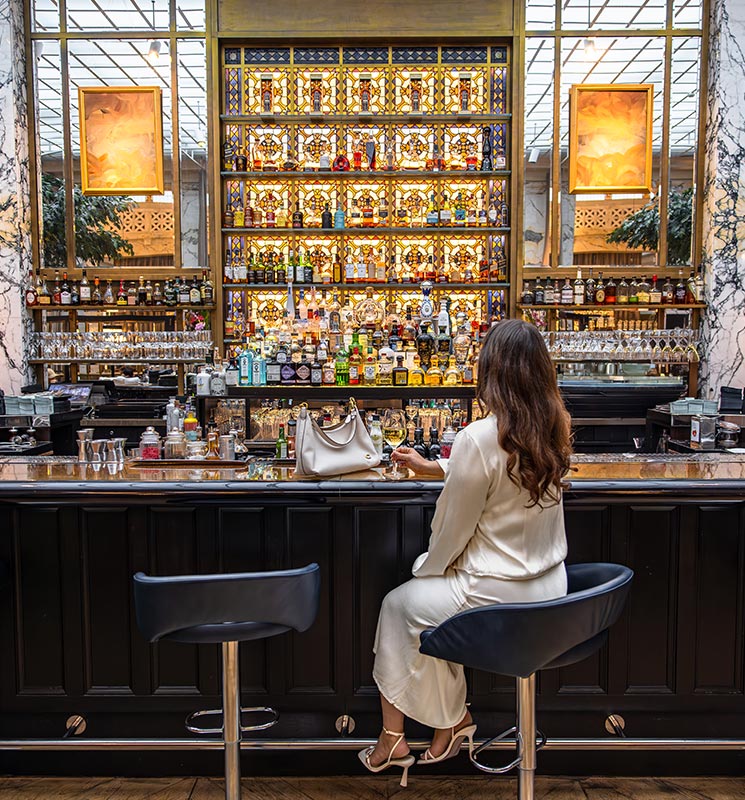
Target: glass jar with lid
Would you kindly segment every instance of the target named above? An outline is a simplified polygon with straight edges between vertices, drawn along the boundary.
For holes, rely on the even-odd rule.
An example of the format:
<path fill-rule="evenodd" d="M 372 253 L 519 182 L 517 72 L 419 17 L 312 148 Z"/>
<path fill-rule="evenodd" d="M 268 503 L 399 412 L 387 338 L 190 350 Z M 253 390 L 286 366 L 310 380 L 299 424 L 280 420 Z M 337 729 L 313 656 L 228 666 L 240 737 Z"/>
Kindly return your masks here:
<path fill-rule="evenodd" d="M 161 437 L 152 426 L 148 426 L 141 436 L 140 443 L 140 458 L 146 460 L 159 460 L 161 457 Z"/>
<path fill-rule="evenodd" d="M 187 454 L 187 442 L 185 434 L 181 431 L 174 429 L 169 432 L 164 443 L 164 459 L 185 459 Z"/>

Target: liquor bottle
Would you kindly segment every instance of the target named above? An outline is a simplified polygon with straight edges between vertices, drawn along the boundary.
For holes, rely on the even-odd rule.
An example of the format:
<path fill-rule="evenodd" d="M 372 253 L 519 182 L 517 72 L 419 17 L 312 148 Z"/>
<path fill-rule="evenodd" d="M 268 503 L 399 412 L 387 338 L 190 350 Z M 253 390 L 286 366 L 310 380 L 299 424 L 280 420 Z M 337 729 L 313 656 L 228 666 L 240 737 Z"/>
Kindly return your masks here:
<path fill-rule="evenodd" d="M 594 303 L 600 305 L 605 304 L 605 282 L 604 284 L 602 273 L 599 273 L 598 280 L 595 289 Z"/>
<path fill-rule="evenodd" d="M 570 279 L 566 278 L 563 287 L 562 285 L 560 296 L 562 305 L 570 305 L 573 303 L 574 293 L 573 288 L 570 283 Z"/>
<path fill-rule="evenodd" d="M 276 218 L 276 228 L 285 228 L 289 227 L 289 215 L 288 210 L 285 206 L 283 202 L 280 202 L 277 208 L 275 216 Z"/>
<path fill-rule="evenodd" d="M 313 358 L 310 367 L 310 381 L 311 385 L 317 387 L 323 385 L 323 369 L 317 354 Z"/>
<path fill-rule="evenodd" d="M 439 211 L 439 226 L 448 227 L 452 225 L 452 213 L 449 201 L 447 195 L 443 195 L 442 205 Z"/>
<path fill-rule="evenodd" d="M 55 273 L 54 285 L 52 293 L 52 305 L 61 305 L 61 286 L 60 282 L 59 271 L 56 270 Z"/>
<path fill-rule="evenodd" d="M 661 304 L 662 300 L 662 294 L 661 290 L 658 286 L 658 280 L 657 275 L 653 275 L 652 284 L 650 291 L 650 304 Z"/>
<path fill-rule="evenodd" d="M 246 194 L 246 198 L 245 207 L 241 209 L 243 218 L 243 226 L 250 228 L 257 227 L 261 227 L 256 223 L 255 212 L 251 202 L 251 193 L 249 189 Z M 237 218 L 235 222 L 235 227 L 240 227 Z"/>
<path fill-rule="evenodd" d="M 545 305 L 545 288 L 540 277 L 537 277 L 535 282 L 534 293 L 534 303 L 537 305 Z"/>
<path fill-rule="evenodd" d="M 103 296 L 103 304 L 108 305 L 114 305 L 116 301 L 111 285 L 111 281 L 107 281 L 107 286 Z"/>
<path fill-rule="evenodd" d="M 605 303 L 609 305 L 616 305 L 616 291 L 617 287 L 615 281 L 613 280 L 613 276 L 610 276 L 606 284 L 605 291 L 606 295 L 605 299 Z"/>
<path fill-rule="evenodd" d="M 171 307 L 176 305 L 178 300 L 175 282 L 168 280 L 166 280 L 164 288 L 164 304 Z"/>
<path fill-rule="evenodd" d="M 330 353 L 322 366 L 322 385 L 327 386 L 334 386 L 336 381 L 335 370 L 335 363 Z"/>
<path fill-rule="evenodd" d="M 456 386 L 462 384 L 462 375 L 456 364 L 456 359 L 454 355 L 450 355 L 448 361 L 448 366 L 444 373 L 443 380 L 443 384 L 447 386 Z"/>
<path fill-rule="evenodd" d="M 426 215 L 426 226 L 437 226 L 439 223 L 439 211 L 435 204 L 435 196 L 433 192 L 430 196 L 430 200 Z"/>
<path fill-rule="evenodd" d="M 70 303 L 72 306 L 76 306 L 80 304 L 80 296 L 79 285 L 75 280 L 71 282 L 70 290 L 71 298 Z"/>
<path fill-rule="evenodd" d="M 433 358 L 428 369 L 426 370 L 425 377 L 425 385 L 430 386 L 440 386 L 443 382 L 443 373 L 436 358 Z"/>
<path fill-rule="evenodd" d="M 378 359 L 376 383 L 380 386 L 391 386 L 393 383 L 393 363 L 391 358 L 387 354 L 383 353 Z"/>
<path fill-rule="evenodd" d="M 366 192 L 362 199 L 361 208 L 361 227 L 367 228 L 375 226 L 374 219 L 374 213 L 371 195 Z"/>
<path fill-rule="evenodd" d="M 214 287 L 210 277 L 206 270 L 203 270 L 202 275 L 202 284 L 200 288 L 201 291 L 202 301 L 205 305 L 211 305 L 214 301 Z"/>
<path fill-rule="evenodd" d="M 359 385 L 361 381 L 362 367 L 362 359 L 360 355 L 358 347 L 354 347 L 349 357 L 349 385 Z"/>
<path fill-rule="evenodd" d="M 126 298 L 126 302 L 127 306 L 136 306 L 137 304 L 138 295 L 137 286 L 133 280 L 127 289 Z"/>
<path fill-rule="evenodd" d="M 292 228 L 295 229 L 304 228 L 304 217 L 303 213 L 300 209 L 300 205 L 298 201 L 296 204 L 296 209 L 293 213 L 292 218 Z"/>
<path fill-rule="evenodd" d="M 695 303 L 703 303 L 705 298 L 705 284 L 702 272 L 699 270 L 696 274 L 694 279 L 695 297 Z"/>
<path fill-rule="evenodd" d="M 91 303 L 95 305 L 102 305 L 104 301 L 100 286 L 100 280 L 98 276 L 95 276 L 91 296 Z"/>
<path fill-rule="evenodd" d="M 313 264 L 311 260 L 311 255 L 309 250 L 306 250 L 303 263 L 303 277 L 305 283 L 313 283 L 315 278 L 314 272 L 314 268 Z"/>
<path fill-rule="evenodd" d="M 545 305 L 551 305 L 555 304 L 556 300 L 556 295 L 555 291 L 554 284 L 551 278 L 549 277 L 544 285 L 544 299 L 543 301 Z"/>
<path fill-rule="evenodd" d="M 156 282 L 154 288 L 152 297 L 153 305 L 158 306 L 162 306 L 164 303 L 164 296 L 159 282 Z"/>
<path fill-rule="evenodd" d="M 437 460 L 441 455 L 441 447 L 439 440 L 438 430 L 435 426 L 430 428 L 430 433 L 428 449 L 428 458 L 431 460 Z"/>
<path fill-rule="evenodd" d="M 343 229 L 345 226 L 345 213 L 343 207 L 339 203 L 335 212 L 334 211 L 333 227 L 336 229 Z"/>
<path fill-rule="evenodd" d="M 425 377 L 424 371 L 421 367 L 421 360 L 418 354 L 415 354 L 413 358 L 413 367 L 409 370 L 408 381 L 408 385 L 413 386 L 419 386 L 424 385 Z"/>
<path fill-rule="evenodd" d="M 36 286 L 41 284 L 40 279 L 37 277 L 37 281 L 35 284 L 33 270 L 30 269 L 28 285 L 25 291 L 25 302 L 27 307 L 34 307 L 39 305 L 39 291 Z M 36 275 L 38 276 L 38 270 Z"/>
<path fill-rule="evenodd" d="M 580 268 L 578 268 L 576 277 L 573 288 L 573 301 L 574 305 L 583 305 L 585 302 L 585 287 Z"/>
<path fill-rule="evenodd" d="M 533 291 L 530 285 L 530 281 L 525 280 L 523 284 L 523 289 L 520 298 L 521 305 L 530 305 L 534 304 L 535 296 Z"/>
<path fill-rule="evenodd" d="M 670 278 L 668 277 L 663 285 L 662 290 L 662 304 L 673 304 L 675 301 L 675 288 Z"/>
<path fill-rule="evenodd" d="M 376 385 L 377 381 L 377 362 L 374 353 L 373 347 L 369 346 L 366 351 L 366 355 L 362 369 L 361 379 L 360 381 L 363 385 L 372 386 Z"/>
<path fill-rule="evenodd" d="M 177 296 L 177 303 L 180 305 L 188 305 L 190 302 L 190 290 L 188 285 L 182 276 L 179 281 Z"/>
<path fill-rule="evenodd" d="M 284 425 L 279 425 L 279 434 L 276 441 L 275 448 L 275 457 L 278 459 L 288 459 L 288 442 L 285 433 L 285 429 Z"/>
<path fill-rule="evenodd" d="M 328 201 L 324 207 L 321 217 L 321 227 L 325 229 L 331 229 L 333 225 L 333 220 Z"/>
<path fill-rule="evenodd" d="M 378 227 L 386 227 L 390 224 L 389 217 L 389 211 L 387 202 L 385 196 L 381 194 L 379 201 L 377 212 L 378 217 L 377 221 Z"/>
<path fill-rule="evenodd" d="M 434 339 L 428 331 L 428 323 L 423 323 L 421 327 L 421 332 L 416 338 L 416 349 L 424 368 L 429 368 L 434 350 Z"/>
<path fill-rule="evenodd" d="M 226 387 L 238 386 L 238 366 L 235 358 L 231 358 L 228 365 L 225 370 L 225 381 Z M 160 284 L 156 284 L 157 287 Z"/>
<path fill-rule="evenodd" d="M 79 288 L 80 302 L 83 305 L 87 305 L 91 303 L 91 287 L 87 277 L 86 270 L 83 269 Z"/>
<path fill-rule="evenodd" d="M 647 281 L 645 276 L 643 276 L 637 287 L 637 296 L 639 304 L 649 304 L 650 300 L 650 287 Z"/>
<path fill-rule="evenodd" d="M 507 163 L 506 154 L 504 148 L 500 146 L 495 148 L 493 161 L 495 170 L 505 170 L 507 167 Z"/>
<path fill-rule="evenodd" d="M 273 202 L 273 196 L 270 192 L 268 196 L 268 203 L 265 216 L 265 228 L 277 228 L 277 214 Z"/>
<path fill-rule="evenodd" d="M 685 304 L 693 304 L 697 302 L 697 290 L 695 276 L 694 272 L 692 270 L 686 284 Z"/>
<path fill-rule="evenodd" d="M 242 228 L 246 227 L 246 216 L 245 211 L 243 205 L 239 202 L 233 210 L 233 227 L 238 228 Z"/>
<path fill-rule="evenodd" d="M 589 275 L 585 283 L 585 302 L 589 304 L 595 303 L 594 302 L 596 286 L 596 282 L 593 276 L 592 269 L 591 267 L 589 270 Z"/>
<path fill-rule="evenodd" d="M 59 295 L 59 303 L 62 305 L 71 305 L 71 293 L 69 284 L 67 278 L 67 273 L 63 272 L 62 282 Z"/>
<path fill-rule="evenodd" d="M 482 150 L 481 171 L 493 171 L 491 138 L 491 126 L 484 126 L 482 129 Z"/>
<path fill-rule="evenodd" d="M 682 268 L 678 274 L 678 280 L 675 286 L 675 304 L 682 304 L 686 302 L 686 285 L 683 277 Z"/>
<path fill-rule="evenodd" d="M 616 300 L 617 304 L 628 305 L 629 301 L 630 288 L 626 279 L 622 277 L 617 287 L 616 296 Z"/>
<path fill-rule="evenodd" d="M 633 276 L 629 283 L 629 304 L 632 305 L 638 304 L 639 301 L 638 296 L 638 280 Z"/>
<path fill-rule="evenodd" d="M 295 381 L 296 385 L 310 385 L 310 365 L 307 360 L 307 356 L 303 352 L 300 362 L 295 365 Z"/>
<path fill-rule="evenodd" d="M 188 303 L 192 305 L 201 305 L 201 294 L 200 289 L 198 285 L 196 276 L 193 276 L 192 283 L 188 290 L 189 294 L 189 298 Z"/>
<path fill-rule="evenodd" d="M 146 295 L 146 290 L 142 274 L 139 278 L 139 284 L 137 288 L 137 305 L 145 305 Z"/>
<path fill-rule="evenodd" d="M 423 428 L 416 428 L 414 434 L 414 440 L 412 447 L 418 454 L 424 458 L 428 458 L 428 450 L 424 442 L 423 435 Z"/>
<path fill-rule="evenodd" d="M 404 365 L 404 358 L 402 355 L 396 356 L 396 365 L 393 369 L 393 386 L 404 386 L 408 385 L 408 379 L 409 371 Z"/>
<path fill-rule="evenodd" d="M 452 222 L 455 227 L 463 227 L 466 225 L 467 213 L 463 199 L 462 192 L 458 192 L 455 203 Z"/>
<path fill-rule="evenodd" d="M 342 347 L 337 353 L 335 368 L 335 378 L 337 386 L 347 386 L 349 383 L 349 364 L 346 352 Z"/>

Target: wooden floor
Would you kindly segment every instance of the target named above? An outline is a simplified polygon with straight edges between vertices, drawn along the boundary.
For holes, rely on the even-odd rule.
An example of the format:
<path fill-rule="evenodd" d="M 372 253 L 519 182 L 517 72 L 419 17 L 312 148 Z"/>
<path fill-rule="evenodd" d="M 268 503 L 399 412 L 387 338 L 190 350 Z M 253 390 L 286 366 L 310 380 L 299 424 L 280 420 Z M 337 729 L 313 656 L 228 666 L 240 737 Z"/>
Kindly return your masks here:
<path fill-rule="evenodd" d="M 377 800 L 394 797 L 398 800 L 516 800 L 515 780 L 484 777 L 453 778 L 412 775 L 408 789 L 400 789 L 396 777 L 266 778 L 244 780 L 244 800 Z M 97 779 L 21 778 L 0 778 L 0 800 L 223 800 L 223 783 L 213 778 L 134 779 L 102 778 Z M 582 779 L 539 777 L 536 783 L 536 800 L 743 800 L 745 796 L 745 778 L 600 778 Z"/>

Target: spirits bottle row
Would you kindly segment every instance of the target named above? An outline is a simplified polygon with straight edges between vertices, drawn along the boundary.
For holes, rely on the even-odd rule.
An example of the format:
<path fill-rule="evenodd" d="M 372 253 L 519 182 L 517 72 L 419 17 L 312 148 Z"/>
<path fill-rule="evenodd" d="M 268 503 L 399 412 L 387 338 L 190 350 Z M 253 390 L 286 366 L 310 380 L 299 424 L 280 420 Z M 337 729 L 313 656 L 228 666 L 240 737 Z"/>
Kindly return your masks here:
<path fill-rule="evenodd" d="M 378 151 L 378 143 L 365 132 L 339 130 L 332 139 L 349 141 L 349 151 L 333 154 L 331 138 L 328 127 L 322 126 L 315 132 L 311 127 L 305 130 L 306 139 L 315 141 L 316 146 L 303 148 L 303 154 L 292 154 L 301 149 L 286 141 L 278 148 L 276 142 L 266 147 L 257 134 L 254 142 L 243 147 L 231 137 L 224 140 L 222 152 L 222 166 L 224 172 L 339 172 L 412 172 L 417 171 L 438 172 L 442 171 L 485 172 L 507 170 L 507 154 L 502 143 L 503 135 L 497 136 L 494 125 L 480 126 L 457 126 L 458 147 L 451 147 L 449 156 L 445 156 L 437 137 L 437 130 L 433 125 L 426 131 L 427 147 L 423 151 L 421 135 L 417 137 L 416 148 L 397 141 L 394 136 L 388 136 L 382 153 Z M 251 128 L 246 128 L 244 138 L 250 142 Z"/>
<path fill-rule="evenodd" d="M 483 248 L 477 265 L 464 264 L 456 258 L 448 259 L 444 256 L 436 260 L 431 254 L 424 258 L 405 260 L 399 264 L 395 255 L 386 260 L 382 251 L 368 248 L 341 260 L 337 258 L 332 262 L 320 253 L 307 250 L 302 254 L 291 251 L 287 264 L 282 257 L 272 252 L 254 255 L 252 251 L 227 252 L 224 268 L 225 284 L 273 285 L 286 283 L 303 284 L 364 284 L 368 283 L 413 284 L 429 281 L 439 283 L 503 283 L 507 281 L 507 259 L 501 244 L 495 244 L 489 253 Z"/>
<path fill-rule="evenodd" d="M 428 203 L 421 202 L 412 207 L 409 203 L 401 202 L 396 209 L 391 207 L 382 195 L 376 203 L 370 194 L 360 200 L 352 199 L 348 213 L 340 202 L 332 213 L 330 202 L 326 202 L 322 210 L 311 208 L 304 210 L 298 201 L 293 212 L 289 211 L 283 199 L 268 192 L 262 206 L 252 204 L 251 191 L 247 190 L 245 204 L 230 201 L 223 212 L 222 225 L 227 229 L 304 229 L 341 230 L 349 228 L 428 228 L 449 227 L 462 228 L 497 227 L 508 228 L 510 223 L 509 206 L 503 199 L 500 203 L 490 202 L 485 191 L 478 196 L 460 191 L 451 195 L 443 194 L 441 198 L 434 193 L 430 193 Z"/>
<path fill-rule="evenodd" d="M 117 289 L 116 281 L 106 280 L 105 285 L 97 275 L 91 283 L 84 269 L 80 281 L 69 280 L 66 271 L 61 276 L 57 270 L 51 288 L 38 270 L 35 281 L 30 281 L 26 294 L 26 304 L 30 307 L 38 306 L 47 307 L 55 306 L 74 307 L 90 305 L 133 306 L 211 305 L 214 301 L 214 286 L 205 269 L 200 280 L 195 275 L 191 281 L 183 277 L 165 280 L 164 285 L 139 276 L 139 282 L 119 280 Z"/>
<path fill-rule="evenodd" d="M 335 292 L 328 307 L 323 297 L 318 301 L 315 290 L 311 290 L 309 302 L 302 294 L 296 307 L 291 292 L 281 321 L 267 329 L 257 328 L 251 320 L 244 331 L 245 341 L 232 355 L 238 374 L 227 379 L 227 385 L 255 386 L 268 385 L 449 385 L 472 384 L 475 379 L 475 365 L 481 340 L 491 325 L 503 317 L 505 309 L 495 306 L 488 317 L 469 320 L 464 312 L 457 313 L 454 326 L 449 310 L 450 300 L 442 299 L 436 311 L 429 296 L 431 285 L 426 282 L 422 288 L 422 298 L 416 311 L 408 305 L 402 317 L 394 300 L 386 308 L 373 298 L 372 289 L 367 289 L 365 299 L 353 306 L 349 300 L 342 307 Z"/>
<path fill-rule="evenodd" d="M 646 277 L 626 279 L 622 277 L 617 283 L 612 276 L 604 280 L 601 272 L 595 280 L 591 270 L 588 279 L 584 280 L 580 268 L 575 279 L 565 278 L 562 286 L 558 280 L 536 278 L 534 282 L 525 280 L 519 302 L 524 306 L 533 305 L 656 305 L 693 304 L 704 302 L 704 277 L 691 271 L 689 278 L 685 280 L 681 269 L 676 282 L 668 277 L 661 283 L 655 274 L 650 284 Z"/>

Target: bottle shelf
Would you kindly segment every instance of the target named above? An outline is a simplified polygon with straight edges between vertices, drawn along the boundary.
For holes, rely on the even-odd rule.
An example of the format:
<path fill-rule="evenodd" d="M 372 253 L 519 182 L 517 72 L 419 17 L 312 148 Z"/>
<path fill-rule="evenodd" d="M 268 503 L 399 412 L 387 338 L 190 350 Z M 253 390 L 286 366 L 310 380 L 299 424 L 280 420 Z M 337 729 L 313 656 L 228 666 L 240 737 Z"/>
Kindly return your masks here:
<path fill-rule="evenodd" d="M 442 235 L 506 234 L 510 232 L 510 227 L 489 226 L 407 227 L 377 227 L 317 228 L 313 227 L 295 228 L 245 228 L 225 227 L 221 229 L 223 234 L 231 235 L 272 236 L 270 235 L 291 236 L 321 237 L 328 236 L 347 236 L 396 235 L 412 235 L 417 236 L 437 234 Z"/>
<path fill-rule="evenodd" d="M 336 123 L 348 123 L 353 125 L 395 123 L 405 125 L 435 123 L 445 123 L 453 126 L 475 124 L 486 124 L 511 121 L 512 114 L 449 113 L 443 114 L 426 114 L 422 113 L 410 114 L 326 114 L 322 113 L 308 114 L 285 114 L 268 112 L 264 114 L 234 115 L 220 114 L 220 120 L 225 123 L 240 124 L 293 123 L 306 125 Z"/>
<path fill-rule="evenodd" d="M 375 400 L 402 399 L 471 399 L 475 397 L 476 390 L 474 385 L 444 386 L 367 386 L 349 385 L 345 386 L 277 385 L 266 385 L 268 386 L 228 387 L 228 398 L 304 399 L 335 400 L 347 400 L 351 397 L 360 400 L 368 399 Z"/>
<path fill-rule="evenodd" d="M 619 310 L 623 311 L 639 309 L 650 309 L 654 310 L 673 309 L 702 309 L 706 308 L 706 304 L 702 303 L 684 304 L 655 304 L 645 303 L 639 304 L 635 303 L 625 304 L 584 304 L 580 305 L 560 304 L 542 305 L 530 304 L 522 304 L 518 303 L 516 307 L 522 310 L 546 310 L 569 311 L 599 310 L 608 311 Z"/>
<path fill-rule="evenodd" d="M 284 283 L 263 284 L 239 283 L 226 283 L 222 285 L 224 290 L 251 290 L 256 291 L 278 289 L 287 289 L 290 285 L 295 289 L 313 288 L 322 289 L 336 289 L 363 290 L 368 287 L 378 289 L 397 290 L 419 290 L 421 284 L 417 282 L 405 283 L 385 283 L 381 282 L 357 283 Z M 509 288 L 510 284 L 506 282 L 478 282 L 466 283 L 444 282 L 433 282 L 433 291 L 451 289 L 484 290 L 502 288 Z"/>
<path fill-rule="evenodd" d="M 141 358 L 123 359 L 114 359 L 104 358 L 98 359 L 64 358 L 42 359 L 29 359 L 28 363 L 33 365 L 42 364 L 95 364 L 118 365 L 139 365 L 152 364 L 167 365 L 190 364 L 201 364 L 206 363 L 205 358 L 195 359 L 174 358 L 168 359 L 145 359 Z"/>
<path fill-rule="evenodd" d="M 30 310 L 37 311 L 111 311 L 123 312 L 142 311 L 173 312 L 181 310 L 191 310 L 214 311 L 217 305 L 211 304 L 180 304 L 172 306 L 166 305 L 145 305 L 87 304 L 85 305 L 40 305 L 32 306 Z"/>
<path fill-rule="evenodd" d="M 283 180 L 357 180 L 362 181 L 395 179 L 393 180 L 446 179 L 487 180 L 499 178 L 508 178 L 512 173 L 508 170 L 495 170 L 491 171 L 471 170 L 398 170 L 337 171 L 329 170 L 318 171 L 314 170 L 277 171 L 273 170 L 261 171 L 235 171 L 227 170 L 221 171 L 221 177 L 229 179 L 272 180 L 279 178 Z"/>

